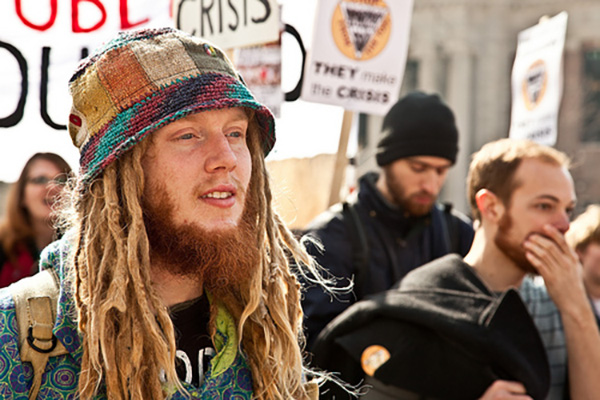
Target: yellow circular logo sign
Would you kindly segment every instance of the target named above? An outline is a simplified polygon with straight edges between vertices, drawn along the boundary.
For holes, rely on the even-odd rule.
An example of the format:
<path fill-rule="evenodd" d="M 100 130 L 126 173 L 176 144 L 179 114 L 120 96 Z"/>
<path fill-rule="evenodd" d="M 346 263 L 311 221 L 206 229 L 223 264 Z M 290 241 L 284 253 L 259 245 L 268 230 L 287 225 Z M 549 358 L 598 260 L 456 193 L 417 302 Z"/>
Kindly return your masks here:
<path fill-rule="evenodd" d="M 388 42 L 391 31 L 391 21 L 390 10 L 385 1 L 381 0 L 340 0 L 333 14 L 331 29 L 334 41 L 339 50 L 347 57 L 354 60 L 365 61 L 378 55 L 385 47 Z"/>
<path fill-rule="evenodd" d="M 548 79 L 547 66 L 543 60 L 537 60 L 529 67 L 525 74 L 522 84 L 522 93 L 525 105 L 528 110 L 531 110 L 538 106 L 544 97 L 547 86 Z"/>
<path fill-rule="evenodd" d="M 371 345 L 364 350 L 361 356 L 361 365 L 364 372 L 369 376 L 373 376 L 376 370 L 382 365 L 390 359 L 390 354 L 388 350 L 384 347 L 379 345 Z"/>

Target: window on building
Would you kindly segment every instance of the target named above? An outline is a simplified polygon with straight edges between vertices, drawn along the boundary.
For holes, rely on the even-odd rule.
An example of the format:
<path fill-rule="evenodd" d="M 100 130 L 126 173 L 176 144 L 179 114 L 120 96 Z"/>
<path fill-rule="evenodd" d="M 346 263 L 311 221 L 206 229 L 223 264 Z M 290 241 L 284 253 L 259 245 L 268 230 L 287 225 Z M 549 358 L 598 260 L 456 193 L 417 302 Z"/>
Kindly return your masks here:
<path fill-rule="evenodd" d="M 582 141 L 587 142 L 600 142 L 600 48 L 585 50 L 583 56 L 584 69 L 583 99 L 583 108 L 582 116 L 583 120 Z"/>

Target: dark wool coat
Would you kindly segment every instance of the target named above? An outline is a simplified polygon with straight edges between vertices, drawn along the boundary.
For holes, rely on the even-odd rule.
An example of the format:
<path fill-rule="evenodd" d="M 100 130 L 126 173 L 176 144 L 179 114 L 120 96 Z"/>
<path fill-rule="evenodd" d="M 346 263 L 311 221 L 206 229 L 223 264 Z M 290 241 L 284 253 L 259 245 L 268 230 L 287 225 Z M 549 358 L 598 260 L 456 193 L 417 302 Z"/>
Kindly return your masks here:
<path fill-rule="evenodd" d="M 319 286 L 309 287 L 303 301 L 309 351 L 313 341 L 326 324 L 352 304 L 368 295 L 388 290 L 410 271 L 428 262 L 452 252 L 465 256 L 470 248 L 474 233 L 470 222 L 467 217 L 454 210 L 449 211 L 450 215 L 440 207 L 435 206 L 428 215 L 418 218 L 406 216 L 404 211 L 389 204 L 374 185 L 378 177 L 378 173 L 369 173 L 361 177 L 357 199 L 348 201 L 355 205 L 358 216 L 362 224 L 368 247 L 366 273 L 357 272 L 356 251 L 358 246 L 355 236 L 355 228 L 339 204 L 317 217 L 307 228 L 307 235 L 318 239 L 323 245 L 323 252 L 311 245 L 308 250 L 318 263 L 339 280 L 338 285 L 345 286 L 352 277 L 355 284 L 353 293 L 341 294 L 334 299 Z M 450 232 L 454 238 L 449 237 Z"/>

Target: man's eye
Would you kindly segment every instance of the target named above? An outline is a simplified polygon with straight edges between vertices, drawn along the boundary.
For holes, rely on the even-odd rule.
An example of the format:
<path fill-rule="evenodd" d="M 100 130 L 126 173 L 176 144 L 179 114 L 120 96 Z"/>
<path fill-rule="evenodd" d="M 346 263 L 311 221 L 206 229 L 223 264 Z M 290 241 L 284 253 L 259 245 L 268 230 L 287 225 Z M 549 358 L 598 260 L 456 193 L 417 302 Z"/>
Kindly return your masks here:
<path fill-rule="evenodd" d="M 553 205 L 551 204 L 546 203 L 542 203 L 537 205 L 537 208 L 543 211 L 553 210 Z"/>
<path fill-rule="evenodd" d="M 426 169 L 426 167 L 420 164 L 411 164 L 411 169 L 415 172 L 424 172 Z"/>
<path fill-rule="evenodd" d="M 178 137 L 179 140 L 188 140 L 193 138 L 195 136 L 191 133 L 185 133 L 187 134 L 183 134 Z"/>
<path fill-rule="evenodd" d="M 229 137 L 239 138 L 244 136 L 244 134 L 240 131 L 234 131 L 226 135 Z"/>

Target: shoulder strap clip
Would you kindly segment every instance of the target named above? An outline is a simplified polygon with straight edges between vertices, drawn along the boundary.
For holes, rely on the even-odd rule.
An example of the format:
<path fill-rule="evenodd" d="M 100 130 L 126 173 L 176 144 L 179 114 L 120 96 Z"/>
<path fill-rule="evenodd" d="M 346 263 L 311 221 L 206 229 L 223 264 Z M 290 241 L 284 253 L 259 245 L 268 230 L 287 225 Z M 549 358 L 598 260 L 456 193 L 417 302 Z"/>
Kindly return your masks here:
<path fill-rule="evenodd" d="M 31 363 L 34 371 L 34 376 L 29 395 L 29 400 L 35 399 L 39 392 L 43 374 L 49 358 L 69 353 L 52 332 L 56 319 L 56 312 L 59 293 L 58 282 L 58 277 L 53 269 L 47 269 L 31 277 L 25 278 L 10 286 L 15 304 L 17 321 L 19 332 L 19 348 L 22 361 Z"/>

